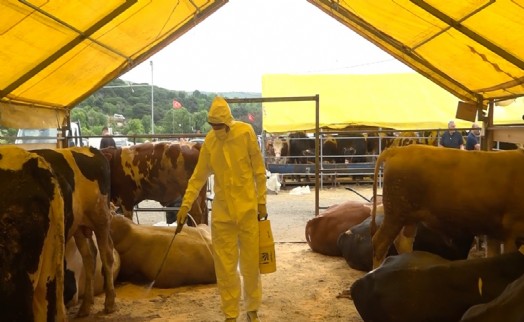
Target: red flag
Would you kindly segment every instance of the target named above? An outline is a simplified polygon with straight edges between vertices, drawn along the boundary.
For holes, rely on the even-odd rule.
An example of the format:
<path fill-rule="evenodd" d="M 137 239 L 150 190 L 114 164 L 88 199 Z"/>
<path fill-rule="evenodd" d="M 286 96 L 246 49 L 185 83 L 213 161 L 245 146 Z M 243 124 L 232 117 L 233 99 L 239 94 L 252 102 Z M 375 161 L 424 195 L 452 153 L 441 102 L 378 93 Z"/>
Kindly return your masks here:
<path fill-rule="evenodd" d="M 178 109 L 182 108 L 182 104 L 176 100 L 173 100 L 173 107 L 174 109 Z"/>
<path fill-rule="evenodd" d="M 250 122 L 253 122 L 255 119 L 255 117 L 250 113 L 248 113 L 248 118 Z"/>

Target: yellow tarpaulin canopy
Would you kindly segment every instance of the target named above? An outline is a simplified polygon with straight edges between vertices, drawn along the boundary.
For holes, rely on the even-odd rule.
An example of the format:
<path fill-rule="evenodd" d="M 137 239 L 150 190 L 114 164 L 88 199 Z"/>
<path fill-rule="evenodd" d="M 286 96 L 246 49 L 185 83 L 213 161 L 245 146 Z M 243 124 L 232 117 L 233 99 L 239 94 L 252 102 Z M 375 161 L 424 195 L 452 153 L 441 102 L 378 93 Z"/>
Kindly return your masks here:
<path fill-rule="evenodd" d="M 491 0 L 453 1 L 431 0 L 353 0 L 349 1 L 307 0 L 362 36 L 464 101 L 480 102 L 485 106 L 489 99 L 501 99 L 524 95 L 524 47 L 522 43 L 524 36 L 524 2 L 511 0 Z"/>
<path fill-rule="evenodd" d="M 9 127 L 58 127 L 71 108 L 110 81 L 139 64 L 187 31 L 223 5 L 228 0 L 157 0 L 153 1 L 139 0 L 91 0 L 87 1 L 39 0 L 2 0 L 0 6 L 0 124 Z"/>
<path fill-rule="evenodd" d="M 494 111 L 494 125 L 524 125 L 524 98 L 520 97 L 512 101 L 509 105 L 503 106 L 495 106 Z"/>
<path fill-rule="evenodd" d="M 87 1 L 73 0 L 2 0 L 0 7 L 0 124 L 7 127 L 50 127 L 59 125 L 72 108 L 99 88 L 131 69 L 167 45 L 221 7 L 228 0 L 154 0 L 91 0 Z M 491 1 L 383 0 L 355 0 L 349 1 L 307 0 L 322 10 L 423 75 L 464 101 L 473 101 L 486 105 L 487 99 L 501 100 L 524 95 L 524 47 L 521 43 L 524 36 L 524 4 L 518 1 L 506 0 Z"/>
<path fill-rule="evenodd" d="M 320 94 L 320 127 L 343 128 L 350 126 L 372 126 L 402 130 L 413 129 L 445 129 L 449 120 L 456 120 L 457 127 L 466 128 L 471 127 L 471 122 L 455 119 L 459 99 L 426 78 L 416 73 L 396 74 L 346 75 L 297 75 L 275 74 L 264 75 L 262 83 L 262 97 L 309 96 Z M 286 102 L 284 103 L 263 103 L 264 113 L 263 127 L 267 132 L 274 133 L 315 129 L 315 102 Z M 499 117 L 500 112 L 495 111 L 495 124 L 504 120 L 503 124 L 514 123 L 522 123 L 522 112 L 518 116 L 519 108 L 515 107 L 511 112 Z"/>

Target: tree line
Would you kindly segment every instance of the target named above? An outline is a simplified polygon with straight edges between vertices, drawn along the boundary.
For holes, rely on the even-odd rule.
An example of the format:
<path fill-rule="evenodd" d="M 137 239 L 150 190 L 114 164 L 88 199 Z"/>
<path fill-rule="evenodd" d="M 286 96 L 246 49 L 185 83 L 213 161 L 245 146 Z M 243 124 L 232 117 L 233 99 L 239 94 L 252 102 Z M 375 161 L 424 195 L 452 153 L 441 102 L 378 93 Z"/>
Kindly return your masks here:
<path fill-rule="evenodd" d="M 196 90 L 192 92 L 170 90 L 147 84 L 128 82 L 120 79 L 116 79 L 95 92 L 71 110 L 71 121 L 80 121 L 82 136 L 93 136 L 100 135 L 103 127 L 107 126 L 113 128 L 114 134 L 131 136 L 145 134 L 151 134 L 151 119 L 152 113 L 154 118 L 154 134 L 206 133 L 211 129 L 207 122 L 207 112 L 214 97 L 218 95 L 229 97 L 245 98 L 260 97 L 259 93 L 232 92 L 226 93 L 207 93 Z M 261 103 L 235 103 L 230 105 L 234 118 L 251 124 L 258 135 L 262 132 L 262 110 Z M 15 137 L 17 129 L 0 128 L 3 137 Z"/>

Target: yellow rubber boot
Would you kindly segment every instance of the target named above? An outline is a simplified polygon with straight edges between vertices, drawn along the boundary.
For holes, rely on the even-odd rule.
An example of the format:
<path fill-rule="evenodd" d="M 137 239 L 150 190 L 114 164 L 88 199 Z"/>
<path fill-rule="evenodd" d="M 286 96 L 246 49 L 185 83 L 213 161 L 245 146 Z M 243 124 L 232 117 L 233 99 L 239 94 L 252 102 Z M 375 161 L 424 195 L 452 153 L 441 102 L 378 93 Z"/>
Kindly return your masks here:
<path fill-rule="evenodd" d="M 251 311 L 247 312 L 247 318 L 249 322 L 259 322 L 261 321 L 258 316 L 257 311 Z"/>

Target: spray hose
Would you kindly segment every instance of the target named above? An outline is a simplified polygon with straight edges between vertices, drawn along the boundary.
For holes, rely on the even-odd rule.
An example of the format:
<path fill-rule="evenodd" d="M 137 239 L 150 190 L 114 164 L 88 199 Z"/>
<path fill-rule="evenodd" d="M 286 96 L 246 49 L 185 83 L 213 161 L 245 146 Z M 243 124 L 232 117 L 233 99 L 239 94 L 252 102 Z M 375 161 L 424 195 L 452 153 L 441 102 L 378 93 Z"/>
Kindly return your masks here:
<path fill-rule="evenodd" d="M 152 286 L 153 286 L 161 272 L 164 266 L 167 259 L 168 255 L 176 236 L 181 232 L 183 227 L 185 223 L 180 224 L 182 225 L 177 225 L 175 232 L 166 251 L 163 259 L 155 276 L 151 285 Z M 193 217 L 189 214 L 187 215 L 196 226 L 196 223 Z M 212 255 L 212 252 L 208 245 L 206 244 L 208 249 Z M 199 233 L 202 239 L 205 241 L 204 238 L 201 233 Z"/>

